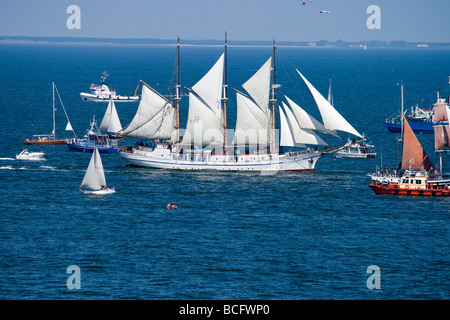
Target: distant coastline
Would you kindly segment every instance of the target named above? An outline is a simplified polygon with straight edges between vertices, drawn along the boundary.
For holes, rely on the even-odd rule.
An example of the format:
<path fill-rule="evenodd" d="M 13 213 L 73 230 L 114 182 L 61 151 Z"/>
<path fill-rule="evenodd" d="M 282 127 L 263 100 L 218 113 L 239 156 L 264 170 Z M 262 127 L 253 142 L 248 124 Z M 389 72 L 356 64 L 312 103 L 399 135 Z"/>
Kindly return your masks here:
<path fill-rule="evenodd" d="M 42 37 L 20 36 L 0 36 L 0 44 L 9 44 L 50 45 L 54 44 L 61 45 L 122 45 L 145 46 L 163 46 L 176 45 L 176 39 L 136 38 L 102 38 L 80 37 Z M 277 46 L 296 47 L 323 48 L 364 48 L 364 46 L 372 48 L 435 48 L 450 49 L 450 43 L 446 42 L 421 42 L 393 41 L 382 41 L 378 40 L 364 41 L 341 41 L 343 40 L 333 41 L 322 40 L 318 41 L 277 41 Z M 196 40 L 182 39 L 182 45 L 197 46 L 223 46 L 223 40 L 208 39 L 202 40 Z M 272 40 L 256 40 L 252 41 L 242 40 L 232 40 L 228 39 L 228 44 L 232 46 L 272 46 Z"/>

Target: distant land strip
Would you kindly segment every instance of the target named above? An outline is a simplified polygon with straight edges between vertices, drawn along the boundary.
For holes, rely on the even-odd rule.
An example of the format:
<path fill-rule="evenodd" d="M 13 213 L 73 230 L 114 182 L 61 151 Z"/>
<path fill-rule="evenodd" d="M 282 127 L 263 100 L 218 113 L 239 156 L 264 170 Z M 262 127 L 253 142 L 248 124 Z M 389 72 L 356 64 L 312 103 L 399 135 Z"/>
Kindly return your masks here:
<path fill-rule="evenodd" d="M 136 38 L 103 38 L 81 37 L 47 37 L 25 36 L 0 36 L 0 44 L 48 44 L 71 45 L 136 45 L 140 46 L 175 45 L 177 44 L 177 39 Z M 395 41 L 383 41 L 379 40 L 361 41 L 356 41 L 352 42 L 340 40 L 334 41 L 321 40 L 319 41 L 277 41 L 277 46 L 296 47 L 345 48 L 363 48 L 364 46 L 374 48 L 441 48 L 450 49 L 450 43 L 446 42 L 409 42 L 401 40 Z M 235 46 L 272 46 L 272 40 L 232 40 L 228 39 L 228 45 Z M 213 39 L 197 40 L 181 39 L 181 45 L 204 46 L 222 46 L 225 41 Z"/>

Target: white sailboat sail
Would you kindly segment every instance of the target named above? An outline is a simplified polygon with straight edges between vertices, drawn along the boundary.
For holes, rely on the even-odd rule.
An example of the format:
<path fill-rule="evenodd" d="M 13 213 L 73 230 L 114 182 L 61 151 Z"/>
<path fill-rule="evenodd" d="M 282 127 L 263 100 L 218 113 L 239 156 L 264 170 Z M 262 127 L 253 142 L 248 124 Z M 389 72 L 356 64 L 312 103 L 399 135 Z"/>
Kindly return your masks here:
<path fill-rule="evenodd" d="M 252 77 L 243 84 L 243 88 L 249 93 L 250 97 L 248 97 L 239 92 L 236 92 L 237 98 L 237 113 L 235 130 L 235 134 L 233 140 L 233 144 L 238 145 L 253 145 L 266 146 L 270 144 L 271 120 L 271 114 L 269 106 L 270 82 L 272 56 L 263 65 Z"/>
<path fill-rule="evenodd" d="M 333 98 L 331 88 L 331 80 L 330 78 L 330 82 L 328 94 L 328 101 L 333 107 L 334 105 Z"/>
<path fill-rule="evenodd" d="M 290 129 L 288 122 L 284 113 L 280 106 L 279 108 L 280 120 L 280 145 L 281 147 L 285 146 L 290 147 L 294 147 L 295 145 L 291 130 Z"/>
<path fill-rule="evenodd" d="M 212 145 L 217 146 L 224 145 L 224 131 L 221 108 L 223 84 L 224 62 L 224 53 L 215 64 L 204 77 L 193 86 L 189 96 L 189 110 L 186 130 L 180 145 L 190 145 L 205 146 Z"/>
<path fill-rule="evenodd" d="M 299 74 L 302 78 L 308 87 L 318 107 L 322 117 L 324 124 L 325 128 L 332 130 L 344 131 L 359 137 L 362 138 L 361 134 L 358 133 L 342 116 L 317 90 L 300 72 L 296 69 Z"/>
<path fill-rule="evenodd" d="M 142 97 L 137 112 L 129 125 L 123 129 L 120 133 L 122 136 L 147 139 L 172 139 L 176 133 L 175 126 L 176 115 L 174 105 L 168 100 L 145 85 L 142 86 Z"/>
<path fill-rule="evenodd" d="M 248 92 L 251 97 L 261 109 L 265 112 L 269 109 L 270 82 L 272 57 L 270 57 L 260 69 L 248 80 L 243 84 L 243 88 Z"/>
<path fill-rule="evenodd" d="M 101 123 L 99 128 L 101 131 L 110 132 L 116 133 L 120 131 L 122 128 L 118 114 L 113 100 L 111 99 L 109 103 Z"/>
<path fill-rule="evenodd" d="M 73 131 L 73 128 L 69 120 L 68 122 L 65 129 L 67 131 Z"/>
<path fill-rule="evenodd" d="M 93 153 L 88 167 L 80 187 L 81 190 L 100 190 L 106 186 L 106 181 L 105 177 L 102 163 L 100 155 L 97 149 L 95 148 Z"/>
<path fill-rule="evenodd" d="M 297 121 L 294 116 L 292 112 L 284 102 L 282 102 L 285 112 L 289 121 L 290 126 L 293 137 L 295 142 L 297 146 L 305 146 L 306 144 L 317 145 L 328 145 L 326 142 L 311 130 L 307 130 L 302 129 Z"/>
<path fill-rule="evenodd" d="M 268 129 L 267 112 L 262 111 L 258 105 L 249 98 L 240 93 L 238 91 L 236 95 L 237 99 L 237 112 L 235 132 L 232 144 L 241 146 L 245 145 L 254 146 L 263 146 L 268 145 Z"/>
<path fill-rule="evenodd" d="M 339 136 L 333 131 L 325 128 L 323 124 L 310 115 L 287 96 L 285 96 L 288 103 L 291 108 L 296 119 L 302 129 L 306 129 L 315 130 L 323 133 L 328 134 L 335 136 L 339 138 Z"/>

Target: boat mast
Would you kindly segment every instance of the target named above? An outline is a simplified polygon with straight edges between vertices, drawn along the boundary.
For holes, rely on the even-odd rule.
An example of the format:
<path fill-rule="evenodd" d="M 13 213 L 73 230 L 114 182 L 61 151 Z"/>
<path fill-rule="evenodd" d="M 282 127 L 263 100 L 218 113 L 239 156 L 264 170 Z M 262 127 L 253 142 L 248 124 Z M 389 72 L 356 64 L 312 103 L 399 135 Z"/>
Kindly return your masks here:
<path fill-rule="evenodd" d="M 176 131 L 177 129 L 176 139 L 175 143 L 176 143 L 180 142 L 180 138 L 179 129 L 180 128 L 179 123 L 179 102 L 181 98 L 181 94 L 180 87 L 181 89 L 180 80 L 180 38 L 178 34 L 177 36 L 178 40 L 177 47 L 177 76 L 175 89 L 176 113 Z"/>
<path fill-rule="evenodd" d="M 223 98 L 222 97 L 223 105 L 223 115 L 224 135 L 224 150 L 226 153 L 227 143 L 227 123 L 226 104 L 228 99 L 227 90 L 227 38 L 227 32 L 225 32 L 225 38 L 224 59 L 224 67 Z"/>
<path fill-rule="evenodd" d="M 273 39 L 273 77 L 271 89 L 272 93 L 272 99 L 270 100 L 272 103 L 271 117 L 272 119 L 272 132 L 270 146 L 271 144 L 271 153 L 273 153 L 275 149 L 275 114 L 276 94 L 276 89 L 280 86 L 276 84 L 276 74 L 275 53 L 276 47 L 275 43 L 275 39 Z"/>
<path fill-rule="evenodd" d="M 52 130 L 53 139 L 56 139 L 55 132 L 55 87 L 54 82 L 52 82 L 52 86 L 53 102 L 53 109 L 52 107 L 53 111 L 52 111 L 53 113 L 53 132 Z"/>
<path fill-rule="evenodd" d="M 403 90 L 403 84 L 401 81 L 401 141 L 403 142 L 403 134 L 404 122 L 403 124 L 404 118 L 404 107 Z"/>

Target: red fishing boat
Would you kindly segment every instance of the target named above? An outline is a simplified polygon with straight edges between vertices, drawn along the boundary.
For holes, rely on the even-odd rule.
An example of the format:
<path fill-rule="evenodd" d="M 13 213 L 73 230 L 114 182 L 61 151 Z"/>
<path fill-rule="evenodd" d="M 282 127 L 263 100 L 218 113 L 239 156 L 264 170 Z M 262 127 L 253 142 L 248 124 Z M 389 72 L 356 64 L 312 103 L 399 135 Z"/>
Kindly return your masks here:
<path fill-rule="evenodd" d="M 403 144 L 402 157 L 401 165 L 399 169 L 399 180 L 386 180 L 372 177 L 372 181 L 369 186 L 376 194 L 407 195 L 418 196 L 450 196 L 450 179 L 444 179 L 442 175 L 442 153 L 449 151 L 442 148 L 445 147 L 450 147 L 450 128 L 448 124 L 450 110 L 444 100 L 438 98 L 438 103 L 435 104 L 434 111 L 435 151 L 440 153 L 440 173 L 436 170 L 407 121 L 403 118 L 403 136 L 402 140 Z M 446 121 L 447 123 L 441 124 Z"/>
<path fill-rule="evenodd" d="M 406 195 L 413 196 L 450 196 L 450 190 L 448 185 L 442 185 L 438 182 L 429 179 L 429 174 L 425 171 L 413 171 L 407 170 L 401 178 L 399 183 L 392 183 L 386 184 L 379 181 L 374 181 L 369 185 L 376 194 Z"/>

